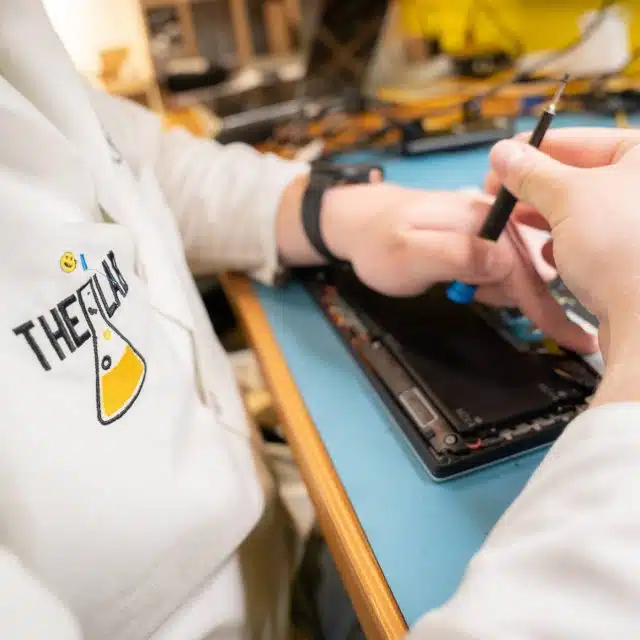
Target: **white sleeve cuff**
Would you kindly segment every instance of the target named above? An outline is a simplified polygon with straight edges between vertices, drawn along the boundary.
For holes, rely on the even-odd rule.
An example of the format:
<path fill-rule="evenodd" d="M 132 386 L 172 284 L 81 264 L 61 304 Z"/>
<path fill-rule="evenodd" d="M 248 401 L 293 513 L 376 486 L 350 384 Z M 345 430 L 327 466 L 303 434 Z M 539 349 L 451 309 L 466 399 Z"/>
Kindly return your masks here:
<path fill-rule="evenodd" d="M 261 266 L 247 273 L 255 280 L 264 284 L 272 285 L 281 269 L 276 236 L 276 219 L 282 195 L 286 187 L 298 176 L 308 173 L 311 168 L 306 163 L 285 161 L 275 156 L 264 156 L 265 171 L 272 175 L 268 187 L 262 197 L 256 200 L 258 209 L 255 213 L 254 217 L 259 227 L 259 233 L 262 247 L 265 258 Z"/>

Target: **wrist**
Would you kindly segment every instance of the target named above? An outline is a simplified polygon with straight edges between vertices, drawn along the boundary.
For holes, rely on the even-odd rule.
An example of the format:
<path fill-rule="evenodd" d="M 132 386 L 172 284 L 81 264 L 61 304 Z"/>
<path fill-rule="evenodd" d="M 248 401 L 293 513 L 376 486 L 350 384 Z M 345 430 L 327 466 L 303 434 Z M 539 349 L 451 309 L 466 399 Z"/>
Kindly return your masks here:
<path fill-rule="evenodd" d="M 320 228 L 323 239 L 328 249 L 338 260 L 349 261 L 348 241 L 345 235 L 349 235 L 349 221 L 345 212 L 342 204 L 346 196 L 348 196 L 348 190 L 355 187 L 350 186 L 335 186 L 328 189 L 324 194 L 320 216 Z"/>
<path fill-rule="evenodd" d="M 380 197 L 392 188 L 382 183 L 382 171 L 371 165 L 341 165 L 337 167 L 324 167 L 292 181 L 283 192 L 276 220 L 276 240 L 281 260 L 287 265 L 317 265 L 329 260 L 350 261 L 354 241 L 363 225 L 363 220 L 369 219 L 380 207 Z M 378 193 L 371 193 L 374 188 Z"/>
<path fill-rule="evenodd" d="M 599 336 L 605 362 L 605 369 L 603 377 L 595 396 L 592 404 L 596 406 L 616 402 L 640 402 L 640 334 L 640 317 L 634 313 L 626 313 L 614 322 L 603 322 L 600 327 Z"/>
<path fill-rule="evenodd" d="M 320 225 L 321 232 L 326 246 L 337 259 L 344 261 L 350 261 L 352 248 L 362 233 L 366 233 L 366 224 L 380 207 L 380 199 L 389 186 L 385 184 L 358 184 L 337 186 L 328 189 L 323 197 Z"/>

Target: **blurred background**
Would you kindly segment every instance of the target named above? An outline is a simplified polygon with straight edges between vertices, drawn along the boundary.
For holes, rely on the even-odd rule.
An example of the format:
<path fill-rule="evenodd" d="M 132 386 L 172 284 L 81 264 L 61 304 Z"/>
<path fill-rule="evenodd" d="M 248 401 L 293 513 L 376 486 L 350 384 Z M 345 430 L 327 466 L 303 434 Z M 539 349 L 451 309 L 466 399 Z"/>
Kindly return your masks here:
<path fill-rule="evenodd" d="M 339 44 L 349 57 L 349 43 L 368 37 L 371 45 L 355 55 L 368 64 L 364 79 L 354 73 L 353 84 L 382 99 L 405 103 L 425 99 L 425 94 L 444 78 L 461 77 L 475 81 L 501 78 L 501 74 L 533 64 L 542 56 L 571 49 L 553 65 L 552 61 L 535 71 L 545 74 L 561 69 L 590 78 L 611 74 L 631 78 L 640 68 L 634 66 L 636 48 L 640 46 L 640 2 L 608 2 L 589 0 L 345 0 L 336 3 L 319 0 L 44 0 L 53 22 L 79 71 L 109 91 L 141 101 L 172 121 L 214 136 L 221 126 L 221 119 L 267 105 L 280 104 L 301 95 L 300 81 L 310 63 L 318 77 L 321 65 L 309 60 L 325 12 L 334 12 L 336 20 L 326 19 L 324 45 Z M 334 45 L 334 56 L 345 69 L 349 64 Z M 592 20 L 601 20 L 593 32 L 588 32 Z"/>

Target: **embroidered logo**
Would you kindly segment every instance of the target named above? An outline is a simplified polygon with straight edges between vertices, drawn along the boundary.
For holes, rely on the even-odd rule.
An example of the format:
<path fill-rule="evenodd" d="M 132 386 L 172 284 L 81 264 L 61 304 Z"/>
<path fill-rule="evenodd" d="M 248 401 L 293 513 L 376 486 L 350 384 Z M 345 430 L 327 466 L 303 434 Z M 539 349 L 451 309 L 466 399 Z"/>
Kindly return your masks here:
<path fill-rule="evenodd" d="M 52 366 L 42 347 L 47 341 L 61 362 L 90 340 L 93 346 L 97 413 L 98 422 L 106 425 L 114 422 L 129 410 L 140 393 L 146 376 L 146 363 L 142 355 L 117 327 L 112 320 L 129 291 L 129 286 L 118 267 L 114 254 L 111 250 L 102 262 L 103 272 L 96 272 L 75 292 L 61 301 L 48 312 L 49 317 L 40 314 L 37 319 L 38 325 L 31 319 L 12 329 L 15 335 L 23 338 L 45 371 L 52 371 Z"/>
<path fill-rule="evenodd" d="M 73 253 L 68 251 L 63 253 L 60 259 L 60 266 L 62 270 L 66 273 L 70 273 L 74 271 L 77 265 L 76 259 Z"/>

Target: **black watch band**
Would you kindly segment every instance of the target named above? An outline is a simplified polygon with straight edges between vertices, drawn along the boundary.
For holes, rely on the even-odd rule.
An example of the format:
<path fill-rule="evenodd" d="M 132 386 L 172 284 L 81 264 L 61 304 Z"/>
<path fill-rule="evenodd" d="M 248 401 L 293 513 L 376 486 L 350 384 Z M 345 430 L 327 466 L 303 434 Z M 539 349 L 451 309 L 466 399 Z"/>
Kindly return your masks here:
<path fill-rule="evenodd" d="M 326 258 L 329 263 L 341 262 L 329 249 L 324 241 L 321 230 L 321 215 L 323 198 L 327 190 L 335 184 L 332 180 L 315 176 L 311 176 L 310 180 L 303 197 L 301 213 L 303 226 L 306 235 L 310 243 L 319 254 Z"/>
<path fill-rule="evenodd" d="M 352 165 L 330 164 L 320 164 L 312 169 L 308 185 L 303 196 L 301 214 L 304 231 L 310 243 L 319 254 L 326 258 L 329 263 L 341 263 L 345 262 L 335 256 L 326 245 L 321 230 L 321 216 L 323 199 L 326 192 L 329 188 L 339 185 L 365 183 L 369 182 L 373 169 L 383 175 L 382 169 L 379 165 L 361 164 Z"/>

